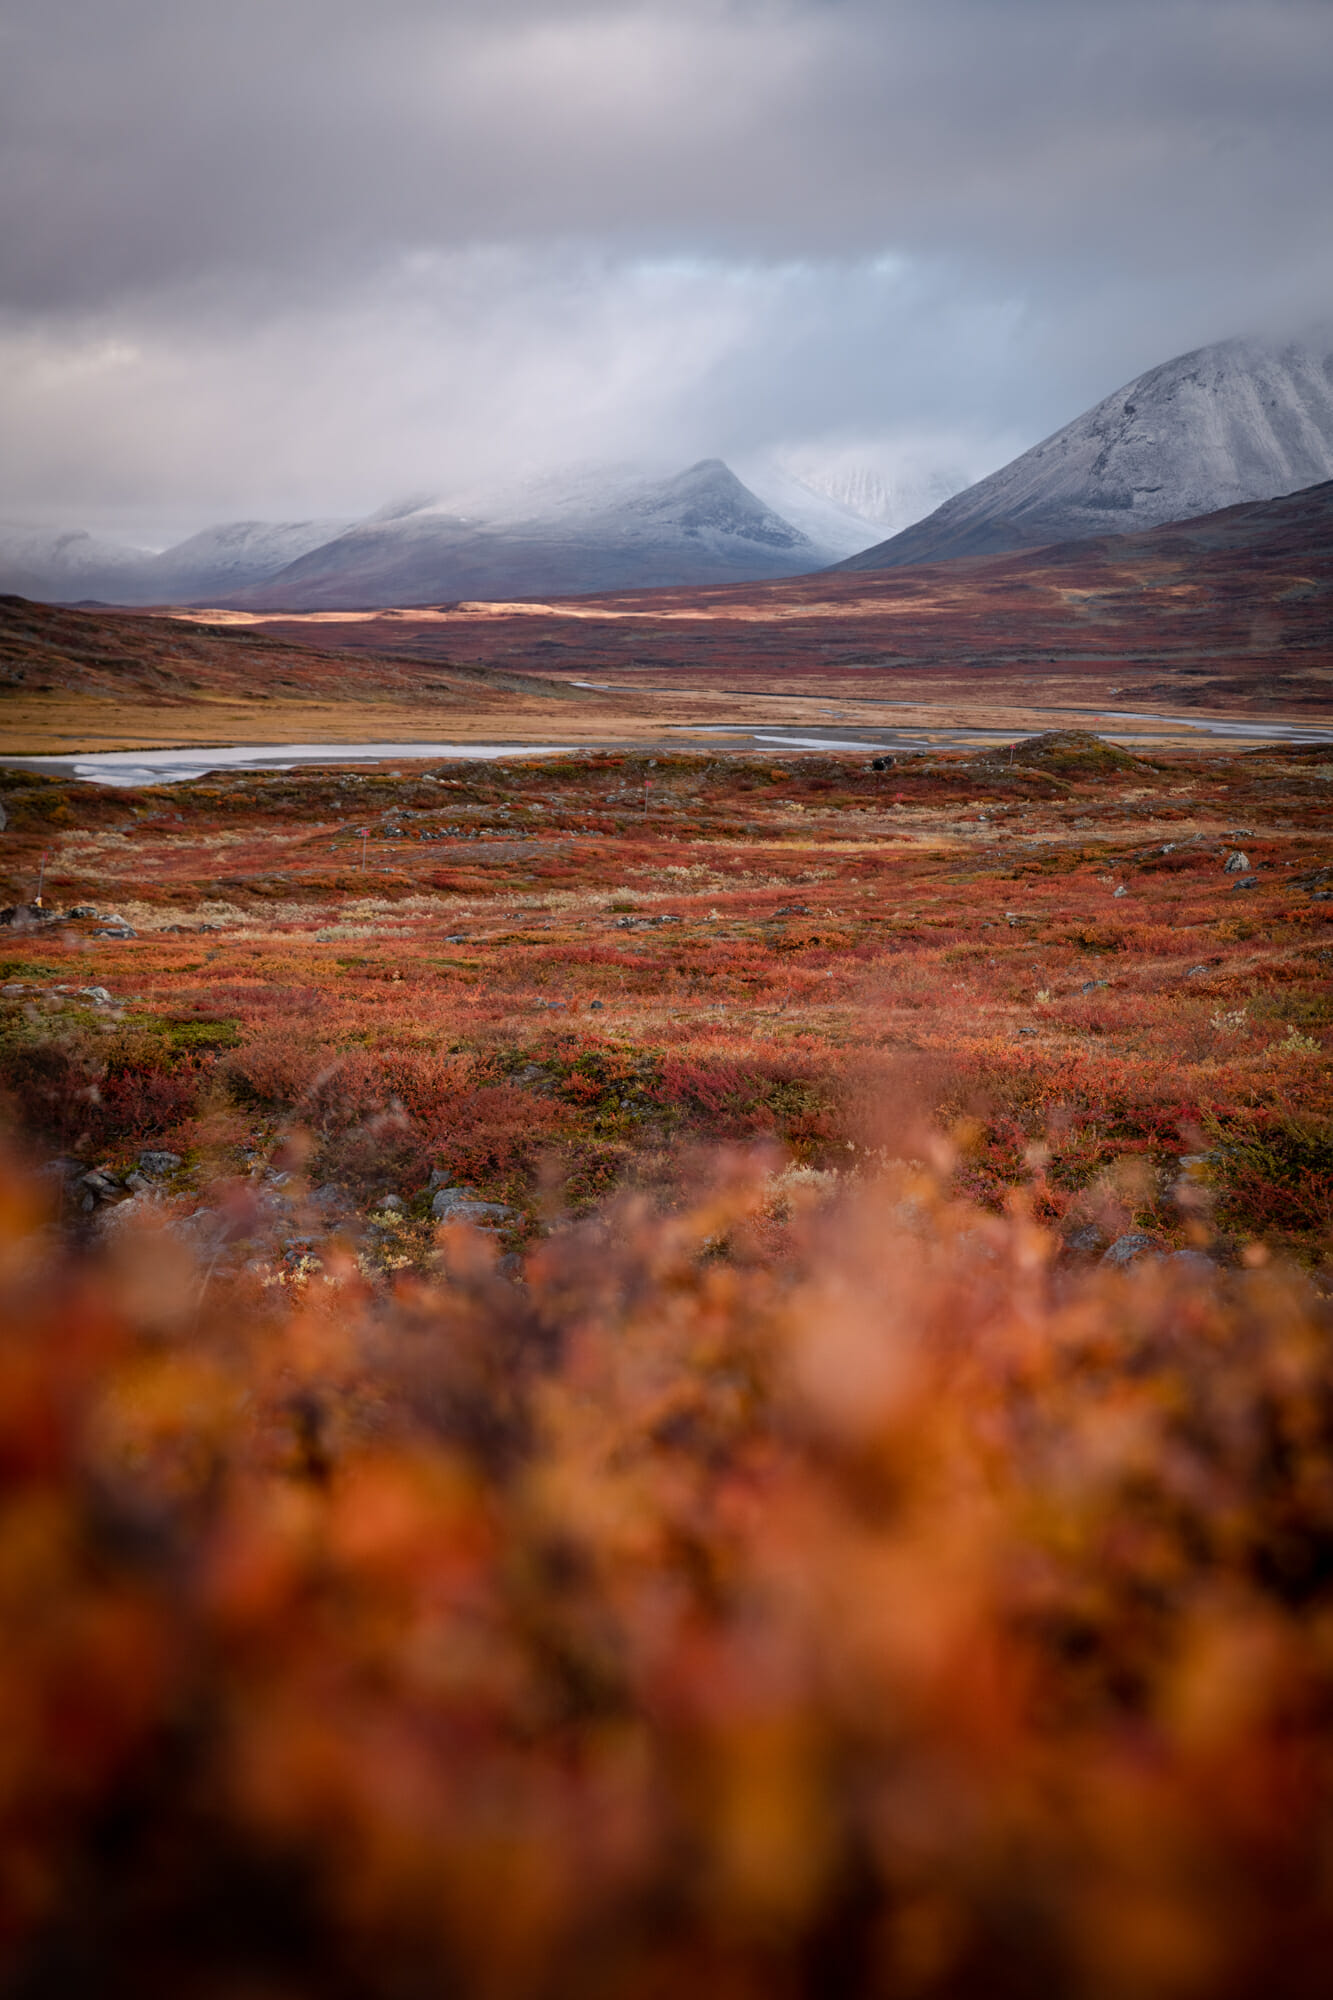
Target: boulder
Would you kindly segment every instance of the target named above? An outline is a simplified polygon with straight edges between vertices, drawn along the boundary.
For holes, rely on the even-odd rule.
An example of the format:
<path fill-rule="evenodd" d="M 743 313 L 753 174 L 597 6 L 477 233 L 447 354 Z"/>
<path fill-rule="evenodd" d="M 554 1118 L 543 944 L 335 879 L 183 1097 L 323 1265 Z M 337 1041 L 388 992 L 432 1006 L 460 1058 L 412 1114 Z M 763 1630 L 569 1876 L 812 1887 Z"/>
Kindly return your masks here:
<path fill-rule="evenodd" d="M 182 1157 L 172 1152 L 163 1150 L 148 1149 L 141 1152 L 138 1158 L 138 1166 L 142 1173 L 154 1176 L 164 1176 L 179 1170 L 183 1163 Z"/>
<path fill-rule="evenodd" d="M 1118 1238 L 1102 1255 L 1100 1264 L 1113 1268 L 1125 1268 L 1143 1256 L 1156 1253 L 1157 1246 L 1153 1238 L 1141 1232 L 1132 1232 Z"/>
<path fill-rule="evenodd" d="M 1252 865 L 1248 856 L 1244 851 L 1234 850 L 1227 857 L 1224 863 L 1224 872 L 1232 874 L 1249 873 Z"/>
<path fill-rule="evenodd" d="M 437 1222 L 465 1222 L 478 1227 L 500 1227 L 513 1219 L 514 1211 L 505 1205 L 487 1202 L 476 1197 L 470 1189 L 443 1187 L 436 1192 L 431 1204 L 431 1216 Z"/>

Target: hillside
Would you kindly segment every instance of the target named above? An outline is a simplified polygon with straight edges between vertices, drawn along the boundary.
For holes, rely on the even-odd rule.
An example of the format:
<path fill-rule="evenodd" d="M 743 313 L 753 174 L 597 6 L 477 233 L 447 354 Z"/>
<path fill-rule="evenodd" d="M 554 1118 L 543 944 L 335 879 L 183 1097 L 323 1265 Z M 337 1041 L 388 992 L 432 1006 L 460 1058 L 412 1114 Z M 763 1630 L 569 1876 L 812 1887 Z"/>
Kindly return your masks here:
<path fill-rule="evenodd" d="M 6 697 L 60 694 L 137 703 L 190 705 L 223 699 L 269 700 L 340 697 L 359 701 L 388 696 L 427 697 L 469 707 L 492 691 L 533 693 L 533 676 L 518 678 L 483 667 L 436 660 L 427 674 L 417 659 L 392 655 L 387 637 L 383 653 L 329 651 L 246 627 L 217 627 L 195 621 L 49 606 L 7 594 L 0 597 L 0 718 Z M 570 691 L 553 683 L 544 692 L 569 700 Z"/>
<path fill-rule="evenodd" d="M 905 570 L 866 573 L 847 566 L 815 576 L 724 589 L 623 592 L 518 608 L 477 604 L 325 623 L 294 618 L 265 621 L 265 629 L 333 648 L 384 647 L 432 659 L 443 653 L 570 673 L 627 672 L 786 676 L 948 674 L 962 687 L 999 676 L 1110 675 L 1147 693 L 1164 688 L 1171 702 L 1257 701 L 1333 707 L 1333 487 L 1333 480 L 1303 492 L 1125 536 L 1087 539 L 1030 552 L 973 557 Z"/>
<path fill-rule="evenodd" d="M 1230 341 L 1185 354 L 1149 371 L 1001 469 L 946 501 L 922 521 L 850 558 L 841 566 L 858 571 L 900 567 L 1144 529 L 1244 503 L 1269 499 L 1333 478 L 1333 336 L 1306 344 L 1269 345 L 1252 341 Z"/>

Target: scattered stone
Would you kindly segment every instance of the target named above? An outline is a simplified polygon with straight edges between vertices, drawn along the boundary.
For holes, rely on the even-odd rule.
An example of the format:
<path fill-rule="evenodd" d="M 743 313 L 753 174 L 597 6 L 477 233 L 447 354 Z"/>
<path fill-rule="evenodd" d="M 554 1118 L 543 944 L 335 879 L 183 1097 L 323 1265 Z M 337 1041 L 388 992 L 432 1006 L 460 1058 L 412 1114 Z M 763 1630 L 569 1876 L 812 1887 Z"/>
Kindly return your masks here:
<path fill-rule="evenodd" d="M 1241 850 L 1234 850 L 1227 857 L 1224 863 L 1224 872 L 1233 874 L 1248 873 L 1251 869 L 1251 863 L 1247 854 Z"/>
<path fill-rule="evenodd" d="M 99 928 L 91 934 L 94 939 L 113 939 L 120 940 L 137 938 L 137 932 L 129 925 Z"/>
<path fill-rule="evenodd" d="M 1184 976 L 1188 978 L 1205 975 L 1208 968 L 1204 965 L 1198 964 L 1187 969 Z"/>
<path fill-rule="evenodd" d="M 590 1011 L 604 1011 L 604 1003 L 599 1000 L 595 1000 L 590 1003 Z"/>
<path fill-rule="evenodd" d="M 112 997 L 107 989 L 101 986 L 94 986 L 78 990 L 80 995 L 91 999 L 96 1006 L 107 1006 L 112 1004 Z"/>
<path fill-rule="evenodd" d="M 1032 1027 L 1018 1027 L 1017 1034 L 1024 1037 L 1035 1037 L 1038 1031 Z"/>
<path fill-rule="evenodd" d="M 1121 885 L 1114 890 L 1114 899 L 1118 899 L 1126 897 L 1128 893 L 1127 886 Z"/>
<path fill-rule="evenodd" d="M 883 756 L 871 759 L 871 769 L 878 771 L 884 771 L 894 768 L 895 760 L 892 756 Z"/>
<path fill-rule="evenodd" d="M 182 1157 L 170 1151 L 155 1149 L 142 1150 L 138 1158 L 138 1165 L 141 1172 L 151 1175 L 164 1176 L 179 1170 L 183 1163 Z"/>
<path fill-rule="evenodd" d="M 84 904 L 72 906 L 66 914 L 68 919 L 75 920 L 96 920 L 99 914 L 95 906 Z"/>
<path fill-rule="evenodd" d="M 1252 877 L 1248 879 L 1239 881 L 1232 885 L 1232 892 L 1255 890 L 1260 886 L 1257 878 Z"/>
<path fill-rule="evenodd" d="M 1065 1239 L 1064 1248 L 1071 1254 L 1090 1257 L 1096 1255 L 1102 1248 L 1105 1242 L 1104 1232 L 1095 1224 L 1085 1225 L 1074 1231 Z"/>
<path fill-rule="evenodd" d="M 115 1201 L 123 1195 L 124 1191 L 121 1183 L 104 1169 L 92 1169 L 81 1176 L 74 1189 L 84 1213 L 92 1214 L 99 1206 Z"/>
<path fill-rule="evenodd" d="M 462 944 L 470 941 L 468 934 L 451 934 L 444 937 L 444 942 L 452 944 Z"/>
<path fill-rule="evenodd" d="M 787 905 L 779 907 L 774 913 L 776 916 L 809 915 L 808 905 Z"/>
<path fill-rule="evenodd" d="M 1157 1247 L 1152 1237 L 1138 1232 L 1132 1232 L 1120 1237 L 1105 1251 L 1100 1260 L 1101 1264 L 1113 1268 L 1125 1268 L 1142 1256 L 1155 1252 Z"/>
<path fill-rule="evenodd" d="M 1106 980 L 1094 980 L 1085 981 L 1079 989 L 1082 994 L 1086 994 L 1108 988 L 1110 982 Z"/>
<path fill-rule="evenodd" d="M 400 1215 L 407 1213 L 407 1203 L 395 1193 L 385 1193 L 376 1197 L 371 1205 L 372 1212 Z"/>

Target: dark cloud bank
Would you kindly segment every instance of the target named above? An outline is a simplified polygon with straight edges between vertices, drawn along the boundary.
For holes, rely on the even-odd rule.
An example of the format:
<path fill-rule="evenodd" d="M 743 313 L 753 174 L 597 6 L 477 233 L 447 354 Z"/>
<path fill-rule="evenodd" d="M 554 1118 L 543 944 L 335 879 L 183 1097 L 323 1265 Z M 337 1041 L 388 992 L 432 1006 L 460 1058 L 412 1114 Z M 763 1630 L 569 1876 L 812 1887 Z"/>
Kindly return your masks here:
<path fill-rule="evenodd" d="M 468 490 L 567 458 L 737 456 L 780 444 L 979 473 L 1140 369 L 1187 345 L 1325 316 L 1332 302 L 1333 14 L 1325 0 L 874 0 L 447 0 L 9 0 L 0 34 L 0 513 L 174 531 L 227 511 L 358 511 L 407 488 Z"/>

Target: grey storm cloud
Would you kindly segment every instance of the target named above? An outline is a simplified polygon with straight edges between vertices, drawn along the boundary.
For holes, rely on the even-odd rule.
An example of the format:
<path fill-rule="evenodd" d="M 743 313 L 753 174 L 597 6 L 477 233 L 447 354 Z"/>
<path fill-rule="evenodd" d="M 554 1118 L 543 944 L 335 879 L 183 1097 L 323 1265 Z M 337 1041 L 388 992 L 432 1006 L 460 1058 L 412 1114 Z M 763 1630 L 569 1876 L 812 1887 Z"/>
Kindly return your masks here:
<path fill-rule="evenodd" d="M 86 495 L 89 506 L 187 506 L 190 454 L 208 459 L 199 505 L 240 493 L 244 460 L 267 456 L 254 490 L 293 498 L 350 464 L 338 502 L 376 482 L 418 476 L 423 454 L 566 450 L 574 422 L 549 423 L 552 398 L 584 402 L 588 445 L 743 446 L 777 427 L 884 430 L 902 418 L 1027 436 L 1181 345 L 1327 312 L 1333 289 L 1327 198 L 1333 175 L 1333 10 L 1325 0 L 563 0 L 11 0 L 0 17 L 0 391 L 5 506 Z"/>

